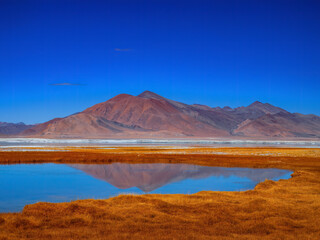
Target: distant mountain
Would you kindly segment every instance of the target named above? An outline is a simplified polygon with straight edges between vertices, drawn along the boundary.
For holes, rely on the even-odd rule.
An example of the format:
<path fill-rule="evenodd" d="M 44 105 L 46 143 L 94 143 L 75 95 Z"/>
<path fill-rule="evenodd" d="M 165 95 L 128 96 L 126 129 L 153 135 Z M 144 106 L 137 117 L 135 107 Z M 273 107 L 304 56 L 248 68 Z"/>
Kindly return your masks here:
<path fill-rule="evenodd" d="M 87 109 L 82 112 L 73 114 L 64 118 L 57 118 L 30 128 L 21 133 L 22 136 L 62 138 L 60 137 L 84 138 L 133 138 L 144 137 L 148 138 L 157 137 L 173 138 L 182 137 L 230 137 L 234 136 L 267 138 L 271 137 L 284 138 L 292 137 L 313 138 L 320 138 L 320 117 L 313 115 L 306 115 L 295 113 L 290 113 L 285 110 L 267 103 L 255 102 L 246 107 L 231 108 L 229 107 L 211 107 L 204 105 L 196 104 L 190 105 L 168 99 L 149 91 L 145 91 L 137 96 L 122 94 L 116 96 L 105 102 L 97 104 Z"/>
<path fill-rule="evenodd" d="M 21 122 L 20 123 L 16 123 L 0 122 L 0 135 L 14 135 L 19 134 L 25 130 L 30 128 L 34 126 L 35 125 L 27 125 Z"/>
<path fill-rule="evenodd" d="M 312 137 L 319 137 L 320 127 L 320 117 L 313 115 L 292 114 L 287 112 L 279 112 L 275 114 L 268 113 L 258 118 L 251 120 L 247 120 L 240 124 L 234 132 L 236 133 L 240 133 L 247 136 L 265 136 L 288 137 L 301 137 L 305 138 Z"/>

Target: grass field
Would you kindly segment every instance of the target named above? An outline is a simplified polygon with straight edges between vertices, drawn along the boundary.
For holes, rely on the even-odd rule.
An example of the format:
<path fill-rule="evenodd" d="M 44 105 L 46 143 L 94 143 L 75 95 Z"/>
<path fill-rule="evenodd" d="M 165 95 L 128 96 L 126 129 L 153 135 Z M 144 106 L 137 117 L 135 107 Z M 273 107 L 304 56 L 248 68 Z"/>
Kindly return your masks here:
<path fill-rule="evenodd" d="M 66 203 L 39 203 L 31 205 L 27 205 L 21 213 L 0 214 L 0 239 L 144 239 L 313 239 L 320 239 L 320 149 L 286 148 L 205 148 L 200 147 L 188 148 L 160 147 L 125 147 L 112 149 L 92 148 L 65 148 L 63 152 L 25 151 L 0 152 L 0 164 L 47 162 L 64 163 L 68 162 L 87 163 L 102 163 L 123 162 L 138 163 L 155 162 L 178 163 L 189 163 L 209 166 L 275 168 L 289 169 L 294 171 L 291 179 L 276 182 L 268 180 L 257 185 L 255 189 L 242 192 L 201 192 L 191 195 L 164 195 L 120 196 L 105 200 L 83 200 Z"/>

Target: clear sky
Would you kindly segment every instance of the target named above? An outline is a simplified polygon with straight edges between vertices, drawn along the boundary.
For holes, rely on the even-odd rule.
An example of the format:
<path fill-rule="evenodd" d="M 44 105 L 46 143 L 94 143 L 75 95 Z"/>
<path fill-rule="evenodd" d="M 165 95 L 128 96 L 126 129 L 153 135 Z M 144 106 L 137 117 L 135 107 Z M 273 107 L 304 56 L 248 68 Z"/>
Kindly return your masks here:
<path fill-rule="evenodd" d="M 136 95 L 147 89 L 169 98 L 191 104 L 198 103 L 213 106 L 245 106 L 257 100 L 267 102 L 293 112 L 320 114 L 320 0 L 298 0 L 193 0 L 167 0 L 116 0 L 112 1 L 78 0 L 0 0 L 0 121 L 37 123 L 79 112 L 92 105 L 105 101 L 118 94 L 125 93 Z"/>

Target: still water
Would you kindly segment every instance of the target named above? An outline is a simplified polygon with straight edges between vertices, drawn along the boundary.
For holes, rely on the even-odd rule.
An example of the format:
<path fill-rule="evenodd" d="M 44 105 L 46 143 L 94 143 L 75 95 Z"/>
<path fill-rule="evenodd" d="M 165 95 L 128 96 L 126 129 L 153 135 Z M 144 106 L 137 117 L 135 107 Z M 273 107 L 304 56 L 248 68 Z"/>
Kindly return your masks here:
<path fill-rule="evenodd" d="M 291 171 L 279 169 L 228 168 L 220 167 L 210 167 L 186 164 L 126 164 L 122 163 L 104 164 L 50 164 L 30 164 L 0 165 L 0 212 L 12 212 L 21 211 L 25 205 L 42 201 L 51 202 L 64 202 L 81 199 L 103 199 L 122 194 L 134 194 L 153 193 L 172 194 L 176 193 L 189 194 L 195 193 L 201 191 L 239 191 L 253 189 L 258 183 L 268 179 L 273 180 L 288 179 L 292 173 Z"/>

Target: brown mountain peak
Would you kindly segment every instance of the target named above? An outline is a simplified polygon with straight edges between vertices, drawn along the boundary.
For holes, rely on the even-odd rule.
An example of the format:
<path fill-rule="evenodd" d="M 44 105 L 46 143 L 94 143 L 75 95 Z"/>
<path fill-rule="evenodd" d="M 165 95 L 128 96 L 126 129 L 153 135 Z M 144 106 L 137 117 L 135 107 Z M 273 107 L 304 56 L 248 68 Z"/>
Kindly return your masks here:
<path fill-rule="evenodd" d="M 138 95 L 138 97 L 145 98 L 151 99 L 149 98 L 158 99 L 163 99 L 165 98 L 153 92 L 147 90 Z"/>
<path fill-rule="evenodd" d="M 129 97 L 133 97 L 133 95 L 123 93 L 123 94 L 116 95 L 116 96 L 108 100 L 108 101 L 113 100 L 117 100 L 124 99 Z"/>
<path fill-rule="evenodd" d="M 268 103 L 264 103 L 257 101 L 255 101 L 255 102 L 251 104 L 247 107 L 248 109 L 257 110 L 263 111 L 265 114 L 275 114 L 280 112 L 287 113 L 284 109 L 274 106 Z"/>
<path fill-rule="evenodd" d="M 265 104 L 259 101 L 256 101 L 254 102 L 247 107 L 261 106 L 265 105 Z"/>

